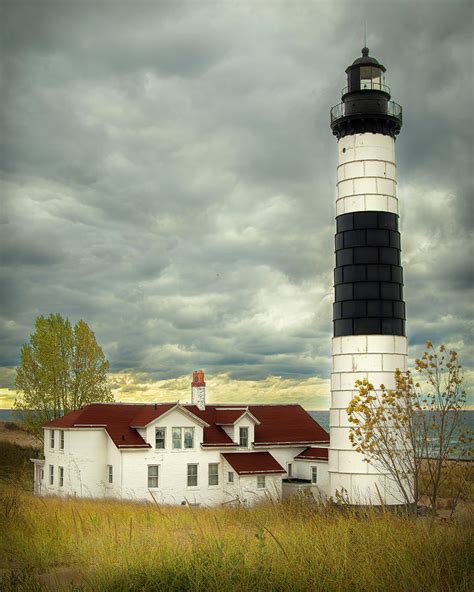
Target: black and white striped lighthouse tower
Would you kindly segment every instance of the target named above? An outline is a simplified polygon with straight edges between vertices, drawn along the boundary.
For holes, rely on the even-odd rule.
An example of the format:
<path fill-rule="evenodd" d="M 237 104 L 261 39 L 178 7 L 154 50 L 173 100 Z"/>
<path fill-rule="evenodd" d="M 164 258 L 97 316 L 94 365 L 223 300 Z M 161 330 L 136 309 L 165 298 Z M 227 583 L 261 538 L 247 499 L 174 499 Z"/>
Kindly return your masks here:
<path fill-rule="evenodd" d="M 391 100 L 390 89 L 385 84 L 385 67 L 369 54 L 369 50 L 364 46 L 362 53 L 347 69 L 347 85 L 342 92 L 342 102 L 331 109 L 331 128 L 338 141 L 335 254 L 336 266 L 334 271 L 333 346 L 331 386 L 329 475 L 331 496 L 344 491 L 352 504 L 399 504 L 403 499 L 390 477 L 363 461 L 363 456 L 352 448 L 349 438 L 349 424 L 346 409 L 355 392 L 355 381 L 365 377 L 376 387 L 383 384 L 388 388 L 394 388 L 395 369 L 406 370 L 407 344 L 405 329 L 405 308 L 402 291 L 403 279 L 401 260 L 395 153 L 395 139 L 402 126 L 402 107 Z"/>

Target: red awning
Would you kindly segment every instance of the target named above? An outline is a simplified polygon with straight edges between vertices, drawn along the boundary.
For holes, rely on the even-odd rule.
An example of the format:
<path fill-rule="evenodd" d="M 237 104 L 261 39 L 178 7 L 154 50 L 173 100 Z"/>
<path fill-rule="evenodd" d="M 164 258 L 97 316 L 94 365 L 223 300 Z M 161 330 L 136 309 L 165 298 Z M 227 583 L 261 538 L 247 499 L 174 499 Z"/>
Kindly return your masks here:
<path fill-rule="evenodd" d="M 236 453 L 222 453 L 222 455 L 225 459 L 239 475 L 253 474 L 280 473 L 287 473 L 283 468 L 269 452 L 238 452 Z"/>

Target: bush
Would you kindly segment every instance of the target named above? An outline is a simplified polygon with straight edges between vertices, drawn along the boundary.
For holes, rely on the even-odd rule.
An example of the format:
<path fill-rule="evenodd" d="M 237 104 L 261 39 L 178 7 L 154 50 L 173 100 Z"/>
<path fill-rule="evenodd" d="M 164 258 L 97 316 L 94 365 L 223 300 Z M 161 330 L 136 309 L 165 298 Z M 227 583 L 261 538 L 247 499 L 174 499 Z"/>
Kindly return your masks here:
<path fill-rule="evenodd" d="M 4 425 L 6 429 L 13 431 L 21 430 L 21 428 L 17 423 L 9 421 L 6 421 Z"/>

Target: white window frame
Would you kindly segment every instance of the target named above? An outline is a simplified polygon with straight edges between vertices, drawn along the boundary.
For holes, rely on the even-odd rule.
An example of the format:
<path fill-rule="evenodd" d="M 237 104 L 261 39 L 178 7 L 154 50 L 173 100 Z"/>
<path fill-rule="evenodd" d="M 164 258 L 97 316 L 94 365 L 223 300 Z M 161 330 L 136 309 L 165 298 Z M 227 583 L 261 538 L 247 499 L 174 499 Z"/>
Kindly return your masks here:
<path fill-rule="evenodd" d="M 232 471 L 228 471 L 227 480 L 228 483 L 234 483 L 234 472 Z"/>
<path fill-rule="evenodd" d="M 59 487 L 63 487 L 64 483 L 64 467 L 62 466 L 58 466 L 58 475 Z"/>
<path fill-rule="evenodd" d="M 183 430 L 183 436 L 182 440 L 183 444 L 183 449 L 187 450 L 191 450 L 194 449 L 194 434 L 195 430 L 194 427 L 184 427 Z M 191 435 L 191 446 L 186 446 L 186 435 L 187 431 L 189 433 L 190 431 Z"/>
<path fill-rule="evenodd" d="M 195 428 L 187 426 L 188 427 L 180 427 L 176 426 L 172 428 L 172 450 L 193 450 L 195 442 Z M 180 436 L 179 443 L 179 447 L 175 445 L 175 441 L 174 434 L 179 431 Z M 186 435 L 191 433 L 191 446 L 186 446 Z"/>
<path fill-rule="evenodd" d="M 166 427 L 156 427 L 155 430 L 155 449 L 160 450 L 166 449 Z M 160 430 L 163 434 L 162 440 L 163 442 L 163 446 L 158 447 L 157 444 L 157 434 Z M 161 442 L 161 437 L 160 440 Z"/>
<path fill-rule="evenodd" d="M 109 485 L 113 484 L 113 465 L 107 465 L 107 482 Z"/>
<path fill-rule="evenodd" d="M 244 448 L 248 448 L 249 442 L 249 430 L 248 426 L 243 426 L 239 427 L 239 446 Z M 242 435 L 243 432 L 245 432 L 245 436 Z M 243 439 L 245 442 L 245 444 L 242 443 Z"/>
<path fill-rule="evenodd" d="M 196 463 L 190 463 L 188 464 L 187 465 L 187 487 L 198 487 L 199 485 L 199 465 Z M 196 467 L 196 475 L 190 474 L 190 468 L 192 467 Z M 194 478 L 195 476 L 196 482 L 197 483 L 190 484 L 190 478 Z"/>
<path fill-rule="evenodd" d="M 159 486 L 159 478 L 160 474 L 159 465 L 155 464 L 149 464 L 147 466 L 148 488 L 149 489 L 157 489 Z M 150 469 L 152 469 L 152 473 L 154 473 L 156 468 L 156 474 L 150 474 Z M 152 482 L 157 484 L 150 484 L 150 480 L 157 480 Z"/>
<path fill-rule="evenodd" d="M 65 439 L 64 430 L 60 430 L 59 433 L 59 449 L 60 451 L 64 451 L 64 447 Z"/>
<path fill-rule="evenodd" d="M 315 485 L 318 483 L 318 467 L 316 466 L 311 466 L 311 482 L 314 486 Z"/>
<path fill-rule="evenodd" d="M 55 446 L 55 430 L 50 430 L 50 436 L 49 441 L 50 445 L 50 449 L 53 450 Z"/>
<path fill-rule="evenodd" d="M 219 485 L 219 463 L 209 463 L 208 466 L 208 484 L 210 487 Z M 212 474 L 211 471 L 211 467 L 212 469 Z M 210 481 L 215 481 L 216 482 L 212 482 Z"/>
<path fill-rule="evenodd" d="M 287 478 L 291 480 L 292 478 L 292 463 L 287 463 Z"/>
<path fill-rule="evenodd" d="M 172 430 L 172 449 L 175 450 L 181 450 L 182 448 L 182 428 L 177 427 L 173 427 Z M 179 431 L 179 446 L 175 446 L 175 434 L 178 433 Z"/>
<path fill-rule="evenodd" d="M 54 465 L 49 464 L 49 486 L 54 485 Z"/>
<path fill-rule="evenodd" d="M 257 475 L 257 489 L 266 489 L 266 476 L 264 475 Z"/>

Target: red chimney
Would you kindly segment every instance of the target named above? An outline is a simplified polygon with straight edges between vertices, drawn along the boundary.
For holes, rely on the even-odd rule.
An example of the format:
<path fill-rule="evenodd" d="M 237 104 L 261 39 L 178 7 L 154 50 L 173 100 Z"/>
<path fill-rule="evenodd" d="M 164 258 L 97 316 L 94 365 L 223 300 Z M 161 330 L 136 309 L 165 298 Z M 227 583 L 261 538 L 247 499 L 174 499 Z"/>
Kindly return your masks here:
<path fill-rule="evenodd" d="M 206 385 L 204 379 L 204 372 L 203 370 L 193 371 L 193 378 L 192 387 L 205 387 Z"/>

